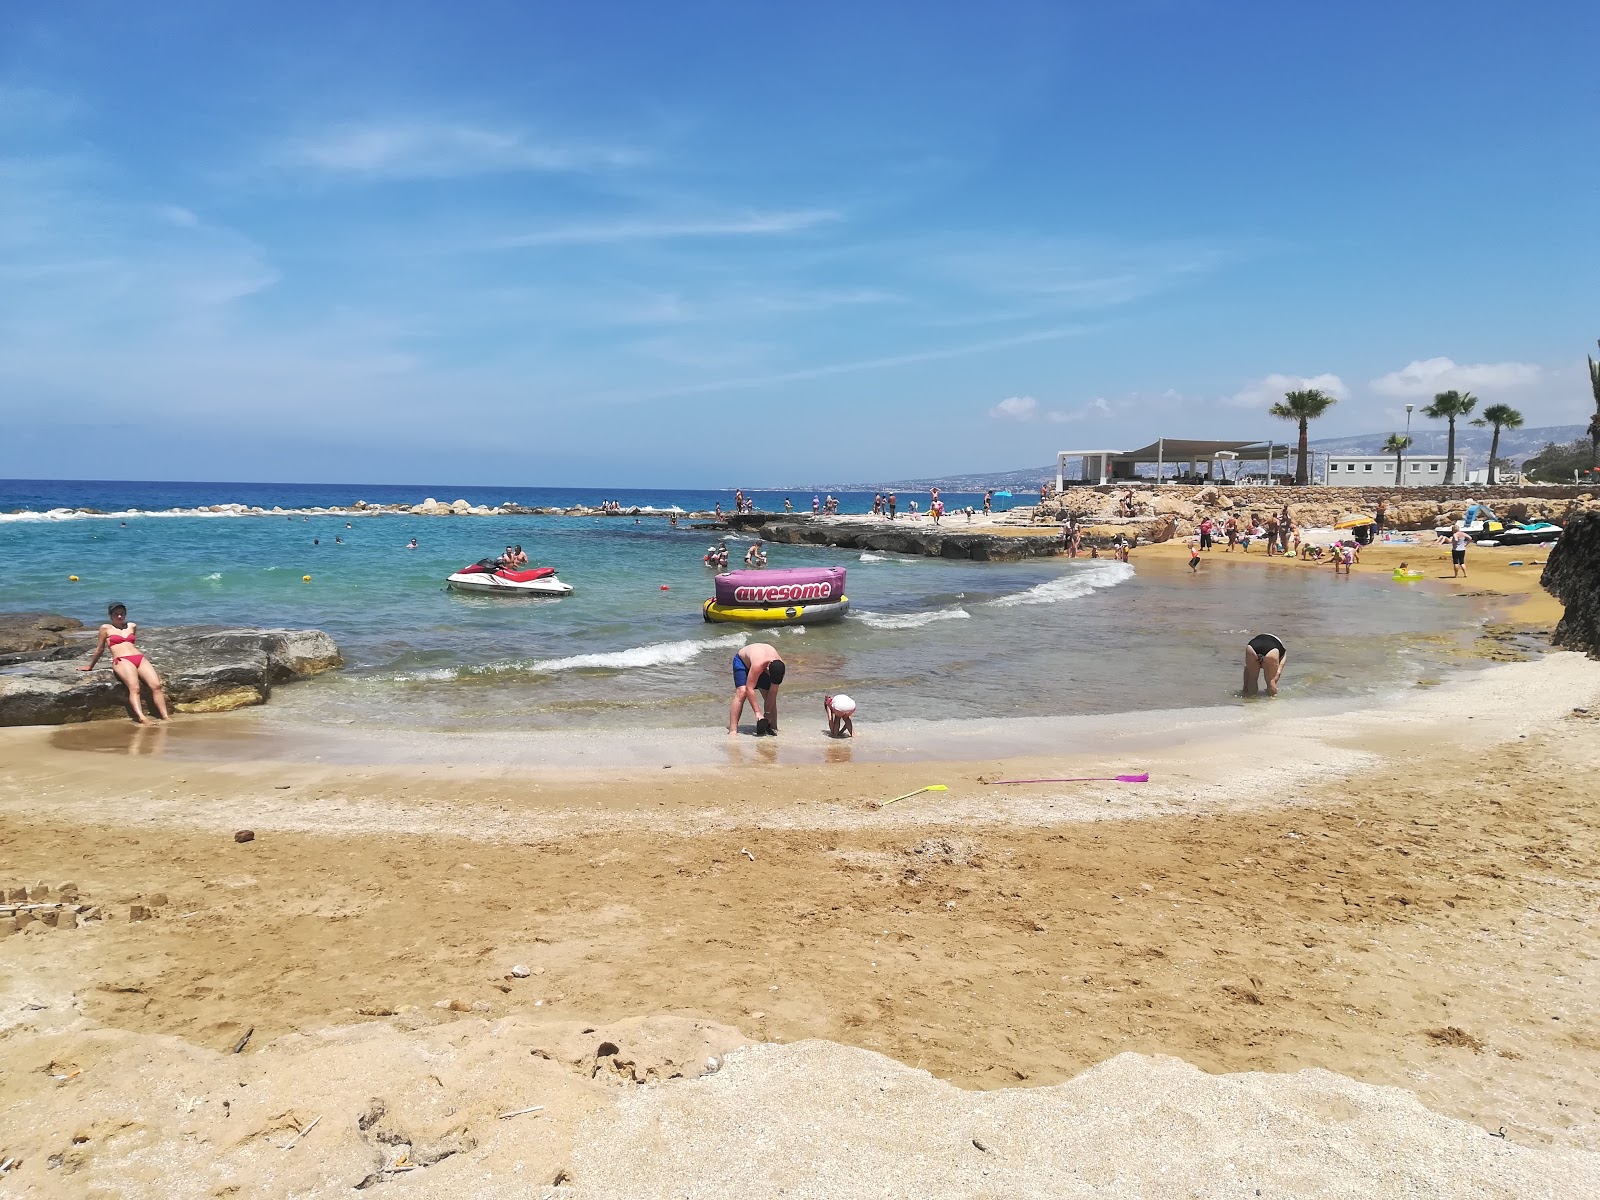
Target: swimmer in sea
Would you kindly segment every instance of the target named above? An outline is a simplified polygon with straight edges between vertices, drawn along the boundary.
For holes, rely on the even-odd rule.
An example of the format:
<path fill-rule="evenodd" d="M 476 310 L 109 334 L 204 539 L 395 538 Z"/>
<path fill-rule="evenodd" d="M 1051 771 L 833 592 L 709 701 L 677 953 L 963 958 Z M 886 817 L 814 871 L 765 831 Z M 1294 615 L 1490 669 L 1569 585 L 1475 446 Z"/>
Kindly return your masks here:
<path fill-rule="evenodd" d="M 1286 647 L 1276 636 L 1260 633 L 1246 643 L 1243 688 L 1244 697 L 1258 696 L 1258 679 L 1265 684 L 1266 691 L 1269 696 L 1277 696 L 1278 685 L 1287 655 Z"/>
<path fill-rule="evenodd" d="M 414 536 L 405 548 L 413 550 L 419 548 L 417 540 Z"/>
<path fill-rule="evenodd" d="M 786 674 L 786 666 L 776 647 L 765 643 L 753 643 L 744 647 L 733 656 L 734 691 L 730 705 L 729 736 L 736 736 L 744 707 L 748 702 L 757 717 L 756 737 L 777 734 L 778 692 Z"/>

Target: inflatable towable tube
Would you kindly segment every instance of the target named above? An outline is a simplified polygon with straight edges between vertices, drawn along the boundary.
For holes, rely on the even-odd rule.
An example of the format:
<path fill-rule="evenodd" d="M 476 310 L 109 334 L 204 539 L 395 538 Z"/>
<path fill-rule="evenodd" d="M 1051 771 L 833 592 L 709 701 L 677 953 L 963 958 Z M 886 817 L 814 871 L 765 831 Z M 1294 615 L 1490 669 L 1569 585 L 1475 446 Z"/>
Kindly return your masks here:
<path fill-rule="evenodd" d="M 718 605 L 737 606 L 781 607 L 797 603 L 818 604 L 838 601 L 844 597 L 846 570 L 841 567 L 823 568 L 791 568 L 767 570 L 739 570 L 722 573 L 715 577 L 715 601 Z"/>
<path fill-rule="evenodd" d="M 711 599 L 703 603 L 703 617 L 707 622 L 776 625 L 814 624 L 841 619 L 849 609 L 848 597 L 841 597 L 838 601 L 818 604 L 802 604 L 783 607 L 728 606 Z"/>
<path fill-rule="evenodd" d="M 833 620 L 842 617 L 849 607 L 844 593 L 846 570 L 841 567 L 730 571 L 715 576 L 715 596 L 703 605 L 703 618 L 709 622 L 737 622 L 763 624 L 795 624 Z"/>

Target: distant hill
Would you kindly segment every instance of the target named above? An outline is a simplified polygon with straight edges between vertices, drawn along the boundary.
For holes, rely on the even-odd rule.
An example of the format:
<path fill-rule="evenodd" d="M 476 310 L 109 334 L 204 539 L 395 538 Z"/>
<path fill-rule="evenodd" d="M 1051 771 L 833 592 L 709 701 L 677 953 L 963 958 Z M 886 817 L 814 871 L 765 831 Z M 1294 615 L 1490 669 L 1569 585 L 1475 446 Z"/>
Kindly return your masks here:
<path fill-rule="evenodd" d="M 793 491 L 917 491 L 935 486 L 954 492 L 981 492 L 989 488 L 1013 491 L 1019 496 L 1036 493 L 1041 482 L 1054 481 L 1056 468 L 1053 461 L 1045 466 L 1017 470 L 943 475 L 879 482 L 793 486 Z M 1587 437 L 1586 425 L 1565 425 L 1502 431 L 1499 456 L 1519 464 L 1550 442 L 1561 443 Z M 1388 432 L 1312 440 L 1308 444 L 1314 452 L 1341 454 L 1380 454 Z M 1469 469 L 1486 466 L 1493 431 L 1466 425 L 1457 425 L 1457 454 L 1464 458 Z M 1447 450 L 1448 431 L 1430 426 L 1424 429 L 1412 428 L 1413 453 L 1443 455 Z M 1069 464 L 1069 474 L 1076 465 Z"/>

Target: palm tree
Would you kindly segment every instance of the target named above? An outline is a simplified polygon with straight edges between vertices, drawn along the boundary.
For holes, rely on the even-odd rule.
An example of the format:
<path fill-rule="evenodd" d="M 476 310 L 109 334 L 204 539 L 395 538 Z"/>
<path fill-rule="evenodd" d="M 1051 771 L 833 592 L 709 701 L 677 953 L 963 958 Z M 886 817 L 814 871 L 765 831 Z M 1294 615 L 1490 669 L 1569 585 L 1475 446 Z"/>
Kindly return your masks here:
<path fill-rule="evenodd" d="M 1444 419 L 1448 421 L 1447 461 L 1444 485 L 1449 486 L 1453 481 L 1456 441 L 1456 420 L 1469 414 L 1476 405 L 1478 399 L 1469 392 L 1451 390 L 1436 394 L 1433 403 L 1422 408 L 1423 415 L 1431 419 Z"/>
<path fill-rule="evenodd" d="M 1591 441 L 1591 470 L 1600 467 L 1600 362 L 1589 356 L 1588 361 L 1592 392 L 1596 410 L 1589 424 L 1588 435 Z"/>
<path fill-rule="evenodd" d="M 1270 415 L 1287 420 L 1297 421 L 1299 436 L 1295 484 L 1302 486 L 1308 483 L 1308 422 L 1320 417 L 1336 402 L 1336 398 L 1316 389 L 1286 392 L 1283 402 L 1274 403 L 1269 410 Z"/>
<path fill-rule="evenodd" d="M 1384 453 L 1394 453 L 1396 457 L 1396 486 L 1403 485 L 1403 452 L 1413 444 L 1413 439 L 1406 435 L 1391 433 L 1382 448 Z"/>
<path fill-rule="evenodd" d="M 1523 425 L 1523 416 L 1519 411 L 1505 404 L 1494 404 L 1486 407 L 1480 416 L 1471 422 L 1476 427 L 1493 427 L 1493 431 L 1489 461 L 1488 481 L 1491 486 L 1498 482 L 1498 444 L 1502 428 L 1515 430 Z"/>

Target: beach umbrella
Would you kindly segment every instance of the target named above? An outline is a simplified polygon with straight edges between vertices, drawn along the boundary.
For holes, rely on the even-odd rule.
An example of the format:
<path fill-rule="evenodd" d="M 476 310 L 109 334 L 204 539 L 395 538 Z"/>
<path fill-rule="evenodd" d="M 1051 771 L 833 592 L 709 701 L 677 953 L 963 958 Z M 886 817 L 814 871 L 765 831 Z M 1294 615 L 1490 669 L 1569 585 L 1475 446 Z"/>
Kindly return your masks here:
<path fill-rule="evenodd" d="M 994 493 L 995 498 L 1012 498 L 1012 493 L 1007 490 L 1002 490 Z"/>
<path fill-rule="evenodd" d="M 1336 529 L 1345 530 L 1357 528 L 1375 523 L 1375 519 L 1372 515 L 1364 514 L 1347 515 L 1333 527 Z"/>

